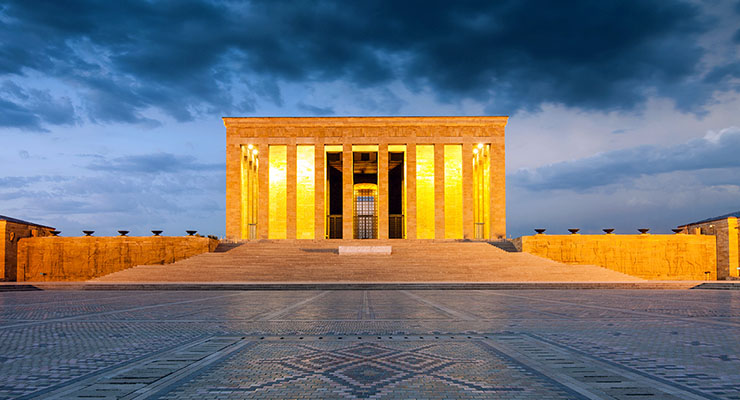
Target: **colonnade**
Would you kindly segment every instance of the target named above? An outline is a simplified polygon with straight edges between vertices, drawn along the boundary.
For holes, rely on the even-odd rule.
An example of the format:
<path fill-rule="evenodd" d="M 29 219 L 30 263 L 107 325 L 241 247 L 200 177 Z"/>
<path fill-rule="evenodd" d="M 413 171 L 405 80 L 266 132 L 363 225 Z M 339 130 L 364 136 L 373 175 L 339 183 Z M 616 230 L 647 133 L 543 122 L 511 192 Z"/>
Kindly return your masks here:
<path fill-rule="evenodd" d="M 341 153 L 342 194 L 341 233 L 335 237 L 356 238 L 355 219 L 354 153 L 370 151 L 377 154 L 377 239 L 389 239 L 389 154 L 402 153 L 404 178 L 401 182 L 403 194 L 403 238 L 434 239 L 490 239 L 490 202 L 491 196 L 490 143 L 468 144 L 423 144 L 335 145 L 283 144 L 241 144 L 241 239 L 322 239 L 330 236 L 328 200 L 327 154 Z"/>
<path fill-rule="evenodd" d="M 497 239 L 505 237 L 505 213 L 504 130 L 507 117 L 340 117 L 336 118 L 223 118 L 227 129 L 227 190 L 226 237 L 237 240 L 264 239 L 324 239 L 329 237 L 329 214 L 341 218 L 341 238 L 354 238 L 355 176 L 354 153 L 376 153 L 377 167 L 373 181 L 377 186 L 377 239 L 389 239 L 389 158 L 400 159 L 395 153 L 402 153 L 403 177 L 401 182 L 403 194 L 403 239 Z M 334 179 L 341 175 L 341 212 L 330 213 L 328 165 L 337 166 L 342 170 L 332 172 Z"/>

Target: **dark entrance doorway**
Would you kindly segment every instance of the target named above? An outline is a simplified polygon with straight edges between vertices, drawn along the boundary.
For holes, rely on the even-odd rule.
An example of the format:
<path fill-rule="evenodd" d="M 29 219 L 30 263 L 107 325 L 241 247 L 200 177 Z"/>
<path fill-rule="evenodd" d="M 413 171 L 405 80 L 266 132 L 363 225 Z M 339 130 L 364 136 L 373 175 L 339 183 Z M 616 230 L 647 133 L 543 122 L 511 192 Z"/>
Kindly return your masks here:
<path fill-rule="evenodd" d="M 342 215 L 343 211 L 343 197 L 342 193 L 343 187 L 343 179 L 342 172 L 343 164 L 341 152 L 326 152 L 326 177 L 327 181 L 326 190 L 327 192 L 326 199 L 328 203 L 327 208 L 326 233 L 328 239 L 341 239 L 343 236 Z"/>

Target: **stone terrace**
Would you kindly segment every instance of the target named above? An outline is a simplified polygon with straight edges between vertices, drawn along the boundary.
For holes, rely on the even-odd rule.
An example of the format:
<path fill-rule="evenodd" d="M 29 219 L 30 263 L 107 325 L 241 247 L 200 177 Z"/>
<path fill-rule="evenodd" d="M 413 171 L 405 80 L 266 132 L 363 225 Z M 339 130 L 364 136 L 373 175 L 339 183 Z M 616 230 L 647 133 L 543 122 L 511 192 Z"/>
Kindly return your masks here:
<path fill-rule="evenodd" d="M 100 282 L 635 282 L 641 279 L 593 265 L 567 265 L 525 253 L 508 253 L 487 243 L 477 242 L 372 240 L 340 241 L 294 241 L 263 241 L 246 243 L 227 252 L 206 253 L 168 265 L 144 265 L 107 275 L 93 281 Z M 336 249 L 340 246 L 392 246 L 392 255 L 339 255 Z"/>

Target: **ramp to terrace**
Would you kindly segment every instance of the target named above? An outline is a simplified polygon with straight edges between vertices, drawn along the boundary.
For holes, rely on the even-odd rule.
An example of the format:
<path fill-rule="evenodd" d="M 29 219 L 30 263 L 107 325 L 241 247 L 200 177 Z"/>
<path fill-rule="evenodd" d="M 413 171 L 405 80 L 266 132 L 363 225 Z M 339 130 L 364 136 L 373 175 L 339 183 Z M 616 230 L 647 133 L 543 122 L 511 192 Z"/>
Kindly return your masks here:
<path fill-rule="evenodd" d="M 487 243 L 475 242 L 367 240 L 307 241 L 251 241 L 226 252 L 206 253 L 167 265 L 141 265 L 92 280 L 98 282 L 635 282 L 641 279 L 593 265 L 567 265 L 525 253 L 509 253 Z M 370 254 L 340 255 L 337 248 L 341 246 L 392 246 L 391 255 Z"/>

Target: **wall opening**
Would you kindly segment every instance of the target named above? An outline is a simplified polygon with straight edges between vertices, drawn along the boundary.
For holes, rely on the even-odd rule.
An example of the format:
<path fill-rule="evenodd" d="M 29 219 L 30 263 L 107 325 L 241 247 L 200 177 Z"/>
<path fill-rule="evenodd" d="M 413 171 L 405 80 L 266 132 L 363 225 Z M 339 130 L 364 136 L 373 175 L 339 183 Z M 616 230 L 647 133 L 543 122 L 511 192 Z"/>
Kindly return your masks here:
<path fill-rule="evenodd" d="M 405 190 L 406 175 L 405 156 L 405 145 L 389 145 L 388 168 L 388 236 L 391 239 L 401 239 L 406 237 L 405 220 L 406 188 Z"/>
<path fill-rule="evenodd" d="M 258 183 L 259 169 L 258 148 L 253 145 L 241 145 L 241 195 L 242 193 L 240 236 L 243 239 L 247 239 L 252 240 L 257 239 L 257 221 L 259 198 L 258 200 L 259 187 Z"/>
<path fill-rule="evenodd" d="M 325 208 L 326 216 L 325 233 L 327 238 L 332 239 L 341 239 L 343 235 L 342 212 L 343 214 L 343 196 L 342 192 L 343 186 L 343 177 L 342 173 L 343 165 L 341 145 L 333 145 L 331 146 L 325 146 L 325 163 L 326 167 L 325 180 Z"/>

